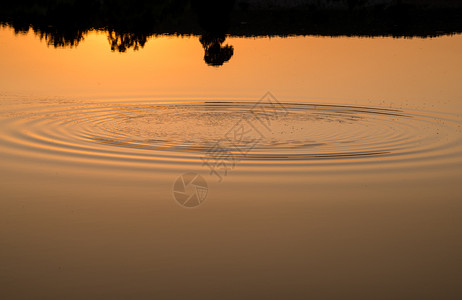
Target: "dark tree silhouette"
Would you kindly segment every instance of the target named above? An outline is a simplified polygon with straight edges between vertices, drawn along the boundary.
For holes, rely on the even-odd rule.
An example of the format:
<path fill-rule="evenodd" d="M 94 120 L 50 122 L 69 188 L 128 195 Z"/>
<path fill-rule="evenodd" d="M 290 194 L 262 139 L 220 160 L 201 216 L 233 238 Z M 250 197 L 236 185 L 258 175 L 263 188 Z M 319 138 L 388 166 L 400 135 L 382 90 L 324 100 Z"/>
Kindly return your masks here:
<path fill-rule="evenodd" d="M 112 51 L 125 52 L 132 47 L 135 51 L 139 49 L 139 47 L 144 47 L 147 40 L 147 35 L 138 35 L 134 33 L 123 33 L 112 31 L 108 31 L 108 40 L 110 43 Z"/>
<path fill-rule="evenodd" d="M 218 36 L 211 34 L 205 34 L 200 37 L 200 41 L 205 51 L 204 60 L 208 65 L 213 66 L 220 66 L 224 63 L 230 60 L 234 52 L 233 46 L 226 45 L 222 46 L 225 40 L 225 36 Z"/>
<path fill-rule="evenodd" d="M 200 37 L 200 41 L 205 51 L 204 60 L 208 65 L 217 67 L 222 65 L 230 60 L 234 52 L 234 47 L 227 45 L 223 45 L 226 34 L 229 28 L 230 19 L 230 15 L 234 5 L 235 0 L 223 0 L 219 1 L 207 0 L 192 0 L 192 6 L 197 16 L 199 25 L 207 32 Z"/>
<path fill-rule="evenodd" d="M 0 3 L 0 25 L 12 26 L 17 34 L 33 31 L 50 45 L 56 47 L 70 47 L 77 46 L 90 30 L 99 30 L 107 32 L 111 51 L 127 52 L 130 48 L 136 50 L 143 47 L 150 36 L 166 34 L 199 36 L 204 49 L 204 60 L 208 65 L 219 66 L 230 60 L 234 52 L 233 46 L 224 44 L 225 36 L 286 36 L 291 35 L 356 36 L 430 37 L 462 32 L 462 0 L 447 1 L 427 0 L 422 4 L 414 0 L 395 0 L 386 5 L 370 5 L 371 1 L 361 0 L 319 0 L 319 3 L 331 3 L 343 5 L 344 9 L 333 9 L 301 0 L 297 2 L 297 9 L 284 6 L 284 0 L 273 7 L 269 4 L 264 9 L 253 6 L 254 1 L 244 0 L 115 0 L 108 1 L 94 0 L 5 0 Z"/>

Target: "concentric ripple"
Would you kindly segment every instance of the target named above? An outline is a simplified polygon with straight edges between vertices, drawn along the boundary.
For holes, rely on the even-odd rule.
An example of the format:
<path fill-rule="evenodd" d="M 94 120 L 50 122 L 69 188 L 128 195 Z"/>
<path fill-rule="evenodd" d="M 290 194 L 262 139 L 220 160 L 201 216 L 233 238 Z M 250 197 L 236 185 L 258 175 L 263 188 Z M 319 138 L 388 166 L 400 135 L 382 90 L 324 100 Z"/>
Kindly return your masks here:
<path fill-rule="evenodd" d="M 1 118 L 3 134 L 0 141 L 0 150 L 13 159 L 32 162 L 67 164 L 102 167 L 143 169 L 156 167 L 173 168 L 180 165 L 203 165 L 206 160 L 226 159 L 263 169 L 268 166 L 282 166 L 301 167 L 314 164 L 329 165 L 353 164 L 370 167 L 376 164 L 401 167 L 419 167 L 431 165 L 442 166 L 460 162 L 462 150 L 460 121 L 453 116 L 421 111 L 408 111 L 375 107 L 319 104 L 315 103 L 284 102 L 277 105 L 252 102 L 205 102 L 107 103 L 65 104 L 37 107 L 33 109 L 10 111 Z"/>

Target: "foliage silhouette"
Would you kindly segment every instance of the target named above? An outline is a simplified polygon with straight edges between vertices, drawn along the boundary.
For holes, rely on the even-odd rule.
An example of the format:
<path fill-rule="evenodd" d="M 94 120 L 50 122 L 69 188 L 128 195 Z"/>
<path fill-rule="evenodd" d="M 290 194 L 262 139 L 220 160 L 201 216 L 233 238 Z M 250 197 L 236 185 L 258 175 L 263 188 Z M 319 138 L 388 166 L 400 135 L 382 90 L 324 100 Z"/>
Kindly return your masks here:
<path fill-rule="evenodd" d="M 114 0 L 110 1 L 96 0 L 4 0 L 0 5 L 0 24 L 12 27 L 18 35 L 31 30 L 52 47 L 75 47 L 85 38 L 88 31 L 95 30 L 105 31 L 112 51 L 125 52 L 129 49 L 137 50 L 143 47 L 151 36 L 170 34 L 199 36 L 200 41 L 204 48 L 204 61 L 211 66 L 219 66 L 230 60 L 235 48 L 223 44 L 226 36 L 287 36 L 292 35 L 355 36 L 431 37 L 462 32 L 462 1 L 449 1 L 426 0 L 425 5 L 413 0 L 389 0 L 389 5 L 377 0 L 377 5 L 368 4 L 371 0 L 299 0 L 295 1 L 231 0 L 159 0 L 155 1 L 139 0 Z M 440 3 L 449 3 L 453 6 L 445 7 Z"/>
<path fill-rule="evenodd" d="M 200 37 L 200 41 L 203 46 L 205 50 L 204 60 L 208 65 L 213 66 L 220 66 L 224 63 L 230 60 L 234 52 L 233 47 L 228 45 L 222 46 L 222 45 L 225 40 L 225 35 L 219 36 L 211 34 L 205 34 Z"/>

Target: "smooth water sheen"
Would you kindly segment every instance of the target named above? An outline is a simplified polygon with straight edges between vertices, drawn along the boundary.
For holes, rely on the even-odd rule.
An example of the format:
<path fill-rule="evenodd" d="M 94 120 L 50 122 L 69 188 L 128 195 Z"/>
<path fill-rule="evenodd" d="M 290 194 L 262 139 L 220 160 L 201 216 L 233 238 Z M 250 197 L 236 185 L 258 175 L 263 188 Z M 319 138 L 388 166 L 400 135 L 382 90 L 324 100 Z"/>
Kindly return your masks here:
<path fill-rule="evenodd" d="M 197 37 L 158 37 L 150 39 L 142 50 L 123 53 L 109 53 L 106 35 L 92 31 L 77 48 L 53 49 L 31 34 L 15 36 L 10 29 L 0 29 L 0 57 L 0 291 L 9 299 L 304 299 L 303 294 L 316 299 L 459 299 L 462 276 L 462 197 L 462 35 L 426 39 L 289 37 L 226 39 L 236 50 L 231 60 L 218 69 L 203 63 L 203 50 Z M 174 199 L 174 183 L 184 173 L 200 174 L 208 184 L 207 197 L 197 208 L 184 207 Z M 270 104 L 264 96 L 269 91 L 274 97 Z M 218 158 L 221 163 L 214 169 L 209 168 Z M 240 139 L 243 128 L 248 135 Z"/>

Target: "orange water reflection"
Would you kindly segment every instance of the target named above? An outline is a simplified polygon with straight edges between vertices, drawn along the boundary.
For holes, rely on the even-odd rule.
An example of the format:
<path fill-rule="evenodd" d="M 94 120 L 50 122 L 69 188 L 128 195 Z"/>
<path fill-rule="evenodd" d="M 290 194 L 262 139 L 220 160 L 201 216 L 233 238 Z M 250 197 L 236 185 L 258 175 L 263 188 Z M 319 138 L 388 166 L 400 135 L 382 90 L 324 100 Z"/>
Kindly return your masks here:
<path fill-rule="evenodd" d="M 230 38 L 226 41 L 236 49 L 233 58 L 218 70 L 203 63 L 203 50 L 197 37 L 163 37 L 151 38 L 142 50 L 123 53 L 114 53 L 109 51 L 106 33 L 92 31 L 78 48 L 72 49 L 57 49 L 47 46 L 31 33 L 26 36 L 15 36 L 12 30 L 3 28 L 0 32 L 1 48 L 0 90 L 4 93 L 19 93 L 52 96 L 111 97 L 218 97 L 257 98 L 266 90 L 289 99 L 325 99 L 351 102 L 368 100 L 389 102 L 398 101 L 407 101 L 424 103 L 428 101 L 448 101 L 455 104 L 462 96 L 458 83 L 462 81 L 462 56 L 462 36 L 447 36 L 429 39 L 291 37 L 254 40 L 250 38 Z"/>
<path fill-rule="evenodd" d="M 219 69 L 204 64 L 204 52 L 198 37 L 163 36 L 149 39 L 140 51 L 112 52 L 105 33 L 92 31 L 77 48 L 54 49 L 32 34 L 15 36 L 11 29 L 0 29 L 0 241 L 1 289 L 8 299 L 54 298 L 65 299 L 181 299 L 185 298 L 242 299 L 298 299 L 307 294 L 316 299 L 408 299 L 460 299 L 462 204 L 462 121 L 462 35 L 426 39 L 293 37 L 285 38 L 227 38 L 226 43 L 234 47 L 234 56 Z M 255 159 L 238 165 L 221 184 L 210 178 L 199 157 L 178 150 L 175 144 L 208 146 L 209 139 L 219 137 L 239 119 L 243 104 L 261 97 L 268 89 L 283 102 L 291 102 L 292 118 L 274 122 L 278 145 L 269 137 L 264 151 L 278 151 L 277 146 L 302 145 L 317 153 L 347 152 L 355 146 L 367 152 L 387 146 L 387 152 L 376 156 L 296 161 L 267 161 Z M 172 184 L 181 172 L 204 172 L 210 188 L 205 204 L 191 211 L 179 207 L 172 198 Z M 158 144 L 172 146 L 162 152 Z"/>

